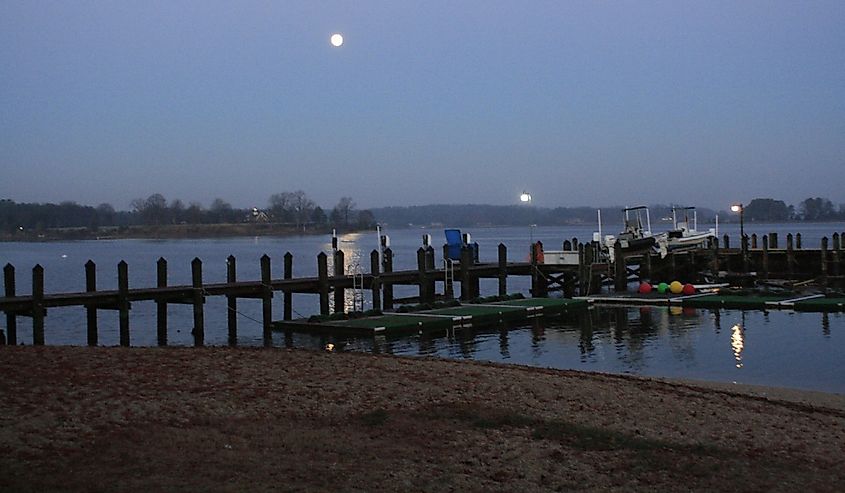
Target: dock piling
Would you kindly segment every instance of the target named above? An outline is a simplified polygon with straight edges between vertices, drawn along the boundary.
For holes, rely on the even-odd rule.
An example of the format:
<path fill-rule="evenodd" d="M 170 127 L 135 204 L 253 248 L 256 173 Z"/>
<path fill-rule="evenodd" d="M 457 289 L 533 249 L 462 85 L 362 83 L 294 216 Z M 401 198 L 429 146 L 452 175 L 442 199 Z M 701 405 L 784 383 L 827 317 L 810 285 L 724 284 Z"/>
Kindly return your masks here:
<path fill-rule="evenodd" d="M 168 343 L 168 313 L 167 302 L 163 299 L 156 299 L 157 313 L 157 342 L 159 346 L 166 346 Z M 156 283 L 158 288 L 163 288 L 167 287 L 168 281 L 168 269 L 167 260 L 160 256 L 156 263 L 157 280 Z"/>
<path fill-rule="evenodd" d="M 7 263 L 4 267 L 4 293 L 6 297 L 11 298 L 15 297 L 16 292 L 15 277 L 15 268 L 11 263 Z M 6 311 L 7 344 L 12 345 L 17 345 L 17 318 L 15 313 L 11 311 Z"/>
<path fill-rule="evenodd" d="M 202 265 L 202 261 L 196 256 L 191 263 L 193 295 L 193 313 L 194 327 L 192 332 L 194 337 L 194 342 L 195 346 L 204 346 L 204 310 L 203 306 L 204 302 L 203 284 Z"/>
<path fill-rule="evenodd" d="M 271 272 L 271 258 L 265 253 L 260 259 L 261 283 L 262 287 L 261 291 L 262 305 L 263 342 L 266 348 L 272 345 L 272 302 L 273 294 Z"/>
<path fill-rule="evenodd" d="M 283 320 L 292 320 L 292 292 L 289 290 L 285 290 L 283 297 Z M 293 256 L 290 252 L 286 252 L 284 256 L 284 267 L 283 278 L 287 280 L 292 279 L 293 275 Z"/>
<path fill-rule="evenodd" d="M 90 303 L 86 308 L 87 342 L 88 346 L 98 346 L 98 328 L 97 323 L 98 321 L 96 305 Z M 86 292 L 96 292 L 96 266 L 93 260 L 89 259 L 84 266 L 85 274 Z"/>
<path fill-rule="evenodd" d="M 229 346 L 237 346 L 237 327 L 238 321 L 237 314 L 237 296 L 228 293 L 227 297 L 227 337 Z M 237 268 L 236 257 L 229 255 L 226 260 L 227 272 L 227 283 L 233 283 L 237 282 Z"/>
<path fill-rule="evenodd" d="M 328 275 L 327 256 L 325 252 L 321 252 L 317 255 L 318 273 L 318 286 L 320 310 L 320 314 L 326 316 L 330 314 L 329 301 L 329 288 Z"/>
<path fill-rule="evenodd" d="M 39 263 L 32 269 L 32 295 L 33 299 L 32 306 L 33 332 L 33 345 L 44 345 L 45 341 L 44 330 L 44 318 L 46 314 L 43 304 L 44 294 L 44 269 Z"/>
<path fill-rule="evenodd" d="M 128 264 L 122 260 L 118 264 L 118 300 L 119 322 L 119 337 L 120 345 L 127 347 L 130 345 L 129 317 L 130 304 L 128 300 Z"/>

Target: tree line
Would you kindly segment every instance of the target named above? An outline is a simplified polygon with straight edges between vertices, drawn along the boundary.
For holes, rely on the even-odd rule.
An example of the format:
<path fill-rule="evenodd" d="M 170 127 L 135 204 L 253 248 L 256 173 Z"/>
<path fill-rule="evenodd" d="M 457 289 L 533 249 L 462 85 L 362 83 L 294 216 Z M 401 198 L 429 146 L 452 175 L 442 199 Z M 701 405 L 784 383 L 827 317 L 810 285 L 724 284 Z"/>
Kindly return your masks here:
<path fill-rule="evenodd" d="M 328 212 L 310 199 L 304 191 L 271 194 L 264 208 L 236 208 L 221 198 L 214 199 L 208 208 L 197 202 L 186 204 L 178 198 L 170 201 L 158 193 L 131 201 L 131 210 L 118 211 L 107 202 L 96 206 L 81 205 L 74 202 L 50 203 L 17 203 L 8 199 L 0 199 L 0 232 L 11 234 L 18 230 L 40 230 L 62 228 L 86 228 L 93 231 L 103 227 L 122 227 L 146 225 L 193 224 L 269 223 L 285 225 L 298 230 L 318 230 L 331 227 L 341 229 L 371 229 L 377 222 L 395 227 L 436 224 L 470 226 L 477 225 L 503 226 L 532 224 L 552 226 L 583 223 L 592 224 L 596 222 L 596 207 L 568 207 L 546 208 L 521 205 L 496 206 L 492 205 L 439 205 L 388 207 L 369 210 L 358 210 L 352 197 L 342 197 Z M 797 207 L 772 198 L 756 198 L 744 205 L 744 220 L 765 222 L 845 220 L 845 204 L 835 205 L 827 198 L 814 197 L 800 202 Z M 717 212 L 722 222 L 739 221 L 736 213 L 698 208 L 699 223 L 711 222 Z M 602 207 L 604 223 L 609 224 L 621 223 L 621 206 Z M 671 216 L 671 205 L 650 205 L 652 220 Z"/>
<path fill-rule="evenodd" d="M 597 220 L 597 207 L 568 207 L 546 208 L 521 205 L 494 206 L 489 205 L 466 204 L 462 205 L 434 205 L 373 208 L 377 221 L 395 226 L 440 224 L 468 226 L 507 226 L 533 224 L 549 226 L 558 226 L 574 224 L 595 224 Z M 745 221 L 774 222 L 803 221 L 826 221 L 845 220 L 845 203 L 835 207 L 829 199 L 816 197 L 804 200 L 796 207 L 771 198 L 756 198 L 743 205 Z M 738 214 L 725 210 L 715 210 L 707 208 L 697 208 L 697 216 L 700 225 L 713 222 L 717 213 L 721 222 L 739 222 Z M 603 223 L 608 224 L 621 224 L 623 206 L 601 207 Z M 672 205 L 662 204 L 648 205 L 652 221 L 672 217 Z"/>
<path fill-rule="evenodd" d="M 222 198 L 215 198 L 207 208 L 195 201 L 186 205 L 180 198 L 169 201 L 161 194 L 156 193 L 147 197 L 131 200 L 131 210 L 118 211 L 111 204 L 103 203 L 95 207 L 68 201 L 57 204 L 47 203 L 18 203 L 9 199 L 0 199 L 0 230 L 6 234 L 23 231 L 69 228 L 86 228 L 92 230 L 106 227 L 159 226 L 178 224 L 268 223 L 285 225 L 300 230 L 324 229 L 330 227 L 341 229 L 367 229 L 375 226 L 375 219 L 371 211 L 358 209 L 352 197 L 343 197 L 328 212 L 309 198 L 304 191 L 274 193 L 263 208 L 236 208 Z"/>

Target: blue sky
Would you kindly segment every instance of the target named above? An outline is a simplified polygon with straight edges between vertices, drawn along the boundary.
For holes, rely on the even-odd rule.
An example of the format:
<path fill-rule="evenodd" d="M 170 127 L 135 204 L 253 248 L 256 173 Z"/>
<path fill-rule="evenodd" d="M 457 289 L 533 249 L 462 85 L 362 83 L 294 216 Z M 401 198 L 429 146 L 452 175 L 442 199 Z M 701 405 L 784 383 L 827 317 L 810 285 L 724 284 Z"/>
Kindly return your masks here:
<path fill-rule="evenodd" d="M 671 202 L 718 208 L 757 197 L 775 197 L 794 204 L 814 195 L 845 203 L 845 1 L 543 2 L 462 1 L 458 2 L 210 2 L 5 2 L 0 3 L 0 196 L 18 201 L 111 203 L 120 209 L 153 193 L 207 205 L 218 196 L 238 206 L 263 206 L 272 193 L 302 189 L 321 205 L 332 206 L 342 196 L 351 196 L 363 207 L 436 203 L 516 203 L 523 188 L 531 192 L 537 205 L 560 206 Z M 345 45 L 335 49 L 328 41 L 332 32 L 343 32 Z"/>

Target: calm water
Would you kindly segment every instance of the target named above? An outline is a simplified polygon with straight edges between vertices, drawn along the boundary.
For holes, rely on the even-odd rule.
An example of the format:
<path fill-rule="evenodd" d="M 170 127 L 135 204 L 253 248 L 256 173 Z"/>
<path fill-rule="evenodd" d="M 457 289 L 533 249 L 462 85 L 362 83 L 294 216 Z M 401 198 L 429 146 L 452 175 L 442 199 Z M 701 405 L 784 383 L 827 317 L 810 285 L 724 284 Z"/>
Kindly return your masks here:
<path fill-rule="evenodd" d="M 531 325 L 399 338 L 339 339 L 301 335 L 274 334 L 274 344 L 321 348 L 329 341 L 346 350 L 496 361 L 547 367 L 782 386 L 845 393 L 845 315 L 726 310 L 693 310 L 671 311 L 667 308 L 595 308 L 578 316 L 539 321 Z M 98 264 L 98 288 L 116 289 L 116 264 L 123 259 L 129 264 L 130 288 L 155 286 L 155 261 L 162 256 L 169 261 L 169 284 L 190 284 L 190 262 L 195 256 L 203 259 L 205 282 L 225 281 L 226 259 L 230 254 L 238 258 L 238 279 L 251 280 L 259 278 L 259 258 L 266 253 L 273 259 L 273 277 L 281 277 L 282 256 L 289 250 L 294 256 L 294 276 L 316 275 L 316 253 L 331 250 L 330 237 L 258 238 L 207 240 L 126 240 L 38 243 L 0 243 L 0 263 L 16 266 L 18 293 L 29 293 L 32 265 L 44 265 L 46 292 L 84 291 L 84 263 L 90 258 Z M 495 261 L 498 242 L 507 244 L 511 261 L 527 257 L 529 235 L 544 242 L 547 249 L 558 248 L 564 238 L 590 239 L 593 226 L 558 228 L 494 228 L 469 230 L 480 245 L 481 261 Z M 49 310 L 45 325 L 47 344 L 85 344 L 85 309 L 74 307 Z M 443 242 L 442 228 L 389 231 L 396 269 L 414 269 L 422 233 L 431 233 L 436 245 Z M 841 224 L 746 225 L 747 233 L 802 232 L 805 247 L 817 247 L 821 238 L 843 229 Z M 155 303 L 135 302 L 129 317 L 133 345 L 155 345 Z M 252 319 L 260 319 L 261 309 L 259 300 L 239 300 L 239 345 L 261 345 L 261 326 Z M 226 299 L 217 296 L 206 303 L 206 344 L 226 345 Z M 370 251 L 376 247 L 375 233 L 342 236 L 340 246 L 351 266 L 358 262 L 368 271 Z M 170 345 L 191 345 L 192 307 L 185 305 L 169 305 Z M 118 345 L 117 312 L 99 311 L 100 344 Z M 294 295 L 295 315 L 306 316 L 319 311 L 316 295 Z M 29 319 L 19 318 L 18 337 L 26 344 L 32 343 Z M 528 293 L 528 278 L 509 278 L 509 291 Z M 495 294 L 496 280 L 482 281 L 482 294 Z M 738 237 L 738 225 L 722 225 L 719 232 Z M 416 289 L 397 287 L 396 296 L 416 295 Z M 281 301 L 276 301 L 275 314 L 280 317 Z"/>

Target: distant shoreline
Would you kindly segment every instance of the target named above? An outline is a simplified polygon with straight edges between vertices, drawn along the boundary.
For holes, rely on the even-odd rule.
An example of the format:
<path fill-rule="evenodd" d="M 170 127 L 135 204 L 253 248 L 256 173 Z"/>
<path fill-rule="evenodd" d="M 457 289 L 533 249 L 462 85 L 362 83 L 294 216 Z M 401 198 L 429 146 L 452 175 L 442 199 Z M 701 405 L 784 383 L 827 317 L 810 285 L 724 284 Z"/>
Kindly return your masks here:
<path fill-rule="evenodd" d="M 305 229 L 289 224 L 265 223 L 223 223 L 221 224 L 185 224 L 114 226 L 97 228 L 79 227 L 16 231 L 12 233 L 0 233 L 0 242 L 46 242 L 69 241 L 144 239 L 205 239 L 268 236 L 277 236 L 282 237 L 324 235 L 332 233 L 332 228 L 327 226 L 318 228 L 310 226 Z M 837 224 L 841 221 L 810 221 L 758 222 L 746 222 L 746 230 L 773 224 Z M 401 230 L 422 228 L 427 229 L 443 229 L 446 225 L 438 223 L 431 224 L 389 224 L 389 230 Z M 470 225 L 460 224 L 455 226 L 479 229 L 509 227 L 517 227 L 523 225 L 503 225 L 483 224 Z M 586 223 L 575 223 L 566 225 L 537 225 L 541 227 L 553 227 L 582 226 Z M 360 232 L 360 228 L 344 229 L 343 232 Z M 725 222 L 721 224 L 737 225 L 733 222 Z"/>
<path fill-rule="evenodd" d="M 321 235 L 331 233 L 331 228 L 309 228 L 305 230 L 289 225 L 262 223 L 244 223 L 240 224 L 207 224 L 147 225 L 101 228 L 93 229 L 84 227 L 48 229 L 41 231 L 25 231 L 0 235 L 0 242 L 42 242 L 88 240 L 160 239 L 194 239 L 269 236 L 278 236 Z"/>

